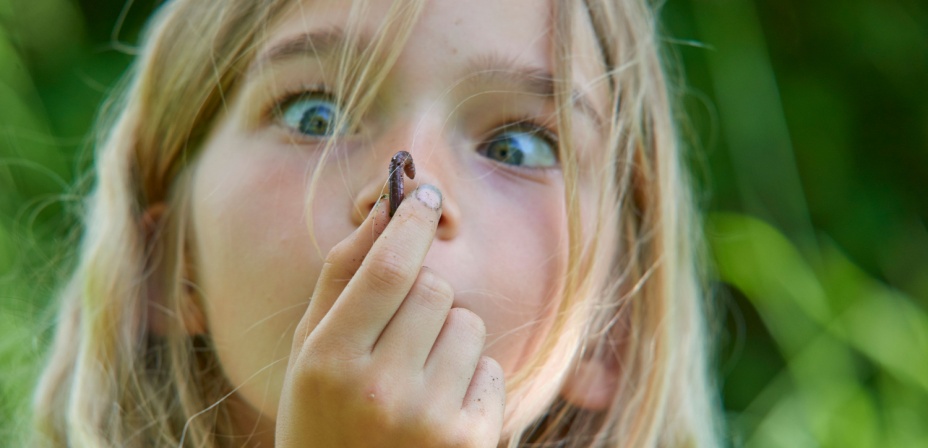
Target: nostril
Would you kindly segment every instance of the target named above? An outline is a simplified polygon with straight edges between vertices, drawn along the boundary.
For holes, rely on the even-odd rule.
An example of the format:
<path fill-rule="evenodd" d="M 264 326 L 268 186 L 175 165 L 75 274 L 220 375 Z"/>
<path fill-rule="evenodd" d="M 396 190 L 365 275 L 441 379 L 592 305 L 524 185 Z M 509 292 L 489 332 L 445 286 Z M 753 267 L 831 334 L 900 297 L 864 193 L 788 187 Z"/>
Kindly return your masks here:
<path fill-rule="evenodd" d="M 443 200 L 441 211 L 438 222 L 435 235 L 437 239 L 446 241 L 454 239 L 459 236 L 461 229 L 461 216 L 457 204 L 452 200 Z"/>
<path fill-rule="evenodd" d="M 363 216 L 365 217 L 369 215 L 373 210 L 376 205 L 376 202 L 372 202 L 362 208 Z"/>

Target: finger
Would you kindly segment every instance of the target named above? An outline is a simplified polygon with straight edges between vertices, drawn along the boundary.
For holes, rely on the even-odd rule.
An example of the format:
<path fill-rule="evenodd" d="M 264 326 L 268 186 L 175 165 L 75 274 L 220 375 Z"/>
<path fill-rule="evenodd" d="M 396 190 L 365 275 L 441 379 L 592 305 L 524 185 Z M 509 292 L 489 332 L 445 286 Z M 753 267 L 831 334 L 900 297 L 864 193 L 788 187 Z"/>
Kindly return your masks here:
<path fill-rule="evenodd" d="M 454 297 L 454 291 L 450 284 L 427 267 L 423 266 L 408 295 L 379 338 L 374 348 L 374 355 L 382 358 L 393 364 L 399 364 L 419 371 L 424 365 L 449 313 Z"/>
<path fill-rule="evenodd" d="M 427 360 L 424 369 L 426 378 L 431 388 L 445 391 L 451 403 L 459 406 L 464 399 L 470 385 L 484 346 L 486 332 L 483 320 L 472 311 L 462 308 L 452 308 L 449 313 L 446 320 Z"/>
<path fill-rule="evenodd" d="M 320 330 L 325 326 L 325 333 L 337 338 L 345 343 L 352 343 L 355 350 L 371 350 L 379 337 L 411 289 L 434 237 L 441 212 L 441 194 L 435 187 L 423 185 L 414 191 L 411 198 L 403 201 L 390 223 L 375 243 L 337 301 L 320 323 Z"/>
<path fill-rule="evenodd" d="M 466 420 L 470 420 L 468 427 L 473 428 L 479 438 L 494 442 L 499 440 L 502 428 L 505 411 L 505 403 L 506 395 L 503 369 L 497 361 L 487 356 L 482 356 L 477 364 L 472 381 L 462 404 L 462 411 Z"/>
<path fill-rule="evenodd" d="M 333 304 L 361 265 L 363 260 L 373 245 L 378 236 L 383 233 L 390 219 L 388 215 L 387 195 L 382 195 L 375 204 L 370 213 L 354 232 L 331 249 L 327 255 L 322 268 L 308 308 L 295 333 L 294 345 L 302 344 L 308 334 L 317 326 L 319 322 L 328 312 Z"/>

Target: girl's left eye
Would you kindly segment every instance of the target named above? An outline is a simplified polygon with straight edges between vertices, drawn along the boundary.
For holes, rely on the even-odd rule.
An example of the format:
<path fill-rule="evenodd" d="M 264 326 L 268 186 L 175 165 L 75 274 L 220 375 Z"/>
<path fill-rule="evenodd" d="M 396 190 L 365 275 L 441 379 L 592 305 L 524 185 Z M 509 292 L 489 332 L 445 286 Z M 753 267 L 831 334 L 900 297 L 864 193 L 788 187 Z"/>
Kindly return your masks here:
<path fill-rule="evenodd" d="M 340 124 L 342 117 L 338 106 L 331 96 L 320 92 L 310 92 L 298 95 L 294 98 L 284 102 L 279 109 L 281 118 L 284 125 L 305 135 L 313 137 L 326 137 L 333 136 L 339 133 L 335 126 Z"/>
<path fill-rule="evenodd" d="M 547 168 L 554 167 L 558 165 L 556 139 L 551 132 L 540 126 L 529 123 L 516 123 L 504 127 L 479 148 L 478 152 L 484 156 L 505 164 L 535 168 Z"/>

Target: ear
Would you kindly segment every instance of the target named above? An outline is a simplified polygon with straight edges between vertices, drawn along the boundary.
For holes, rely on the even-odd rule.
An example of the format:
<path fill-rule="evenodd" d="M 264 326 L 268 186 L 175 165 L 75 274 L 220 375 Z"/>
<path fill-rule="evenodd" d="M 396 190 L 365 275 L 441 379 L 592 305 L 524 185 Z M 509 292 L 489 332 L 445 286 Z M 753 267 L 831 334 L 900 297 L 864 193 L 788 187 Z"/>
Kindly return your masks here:
<path fill-rule="evenodd" d="M 164 218 L 169 209 L 165 203 L 159 202 L 148 207 L 142 215 L 140 224 L 145 240 L 146 263 L 145 270 L 147 274 L 144 293 L 146 297 L 148 328 L 152 334 L 163 336 L 168 333 L 171 319 L 181 319 L 186 333 L 191 336 L 205 334 L 205 318 L 190 288 L 186 285 L 182 286 L 184 293 L 177 299 L 181 302 L 174 308 L 168 302 L 165 288 L 167 275 L 164 259 L 165 253 Z M 186 257 L 181 257 L 180 263 L 187 264 Z M 183 272 L 187 272 L 186 266 L 181 266 Z"/>
<path fill-rule="evenodd" d="M 601 411 L 607 409 L 612 402 L 617 392 L 619 382 L 620 370 L 616 351 L 608 350 L 596 350 L 597 353 L 579 360 L 571 374 L 567 378 L 561 390 L 561 397 L 567 402 L 576 407 L 591 411 Z"/>

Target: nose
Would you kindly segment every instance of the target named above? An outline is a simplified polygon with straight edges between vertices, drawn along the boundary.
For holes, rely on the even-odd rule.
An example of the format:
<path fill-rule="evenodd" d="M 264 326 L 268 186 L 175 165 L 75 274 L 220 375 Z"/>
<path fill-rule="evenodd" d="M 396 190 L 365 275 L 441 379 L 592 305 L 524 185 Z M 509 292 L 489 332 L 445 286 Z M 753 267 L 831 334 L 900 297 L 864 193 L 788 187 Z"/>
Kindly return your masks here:
<path fill-rule="evenodd" d="M 395 175 L 401 180 L 406 199 L 413 200 L 414 190 L 423 184 L 429 184 L 439 189 L 442 194 L 442 212 L 436 232 L 436 240 L 450 240 L 459 234 L 461 222 L 461 214 L 458 201 L 455 197 L 459 192 L 454 188 L 455 157 L 452 147 L 440 132 L 433 133 L 423 130 L 421 126 L 417 129 L 410 130 L 406 138 L 380 138 L 370 153 L 375 158 L 373 170 L 367 170 L 365 182 L 354 200 L 358 208 L 352 207 L 352 221 L 357 227 L 370 212 L 382 194 L 389 194 L 389 178 Z M 396 153 L 404 148 L 410 153 L 414 167 L 415 178 L 410 178 L 401 166 L 398 173 L 393 172 L 390 161 Z"/>

